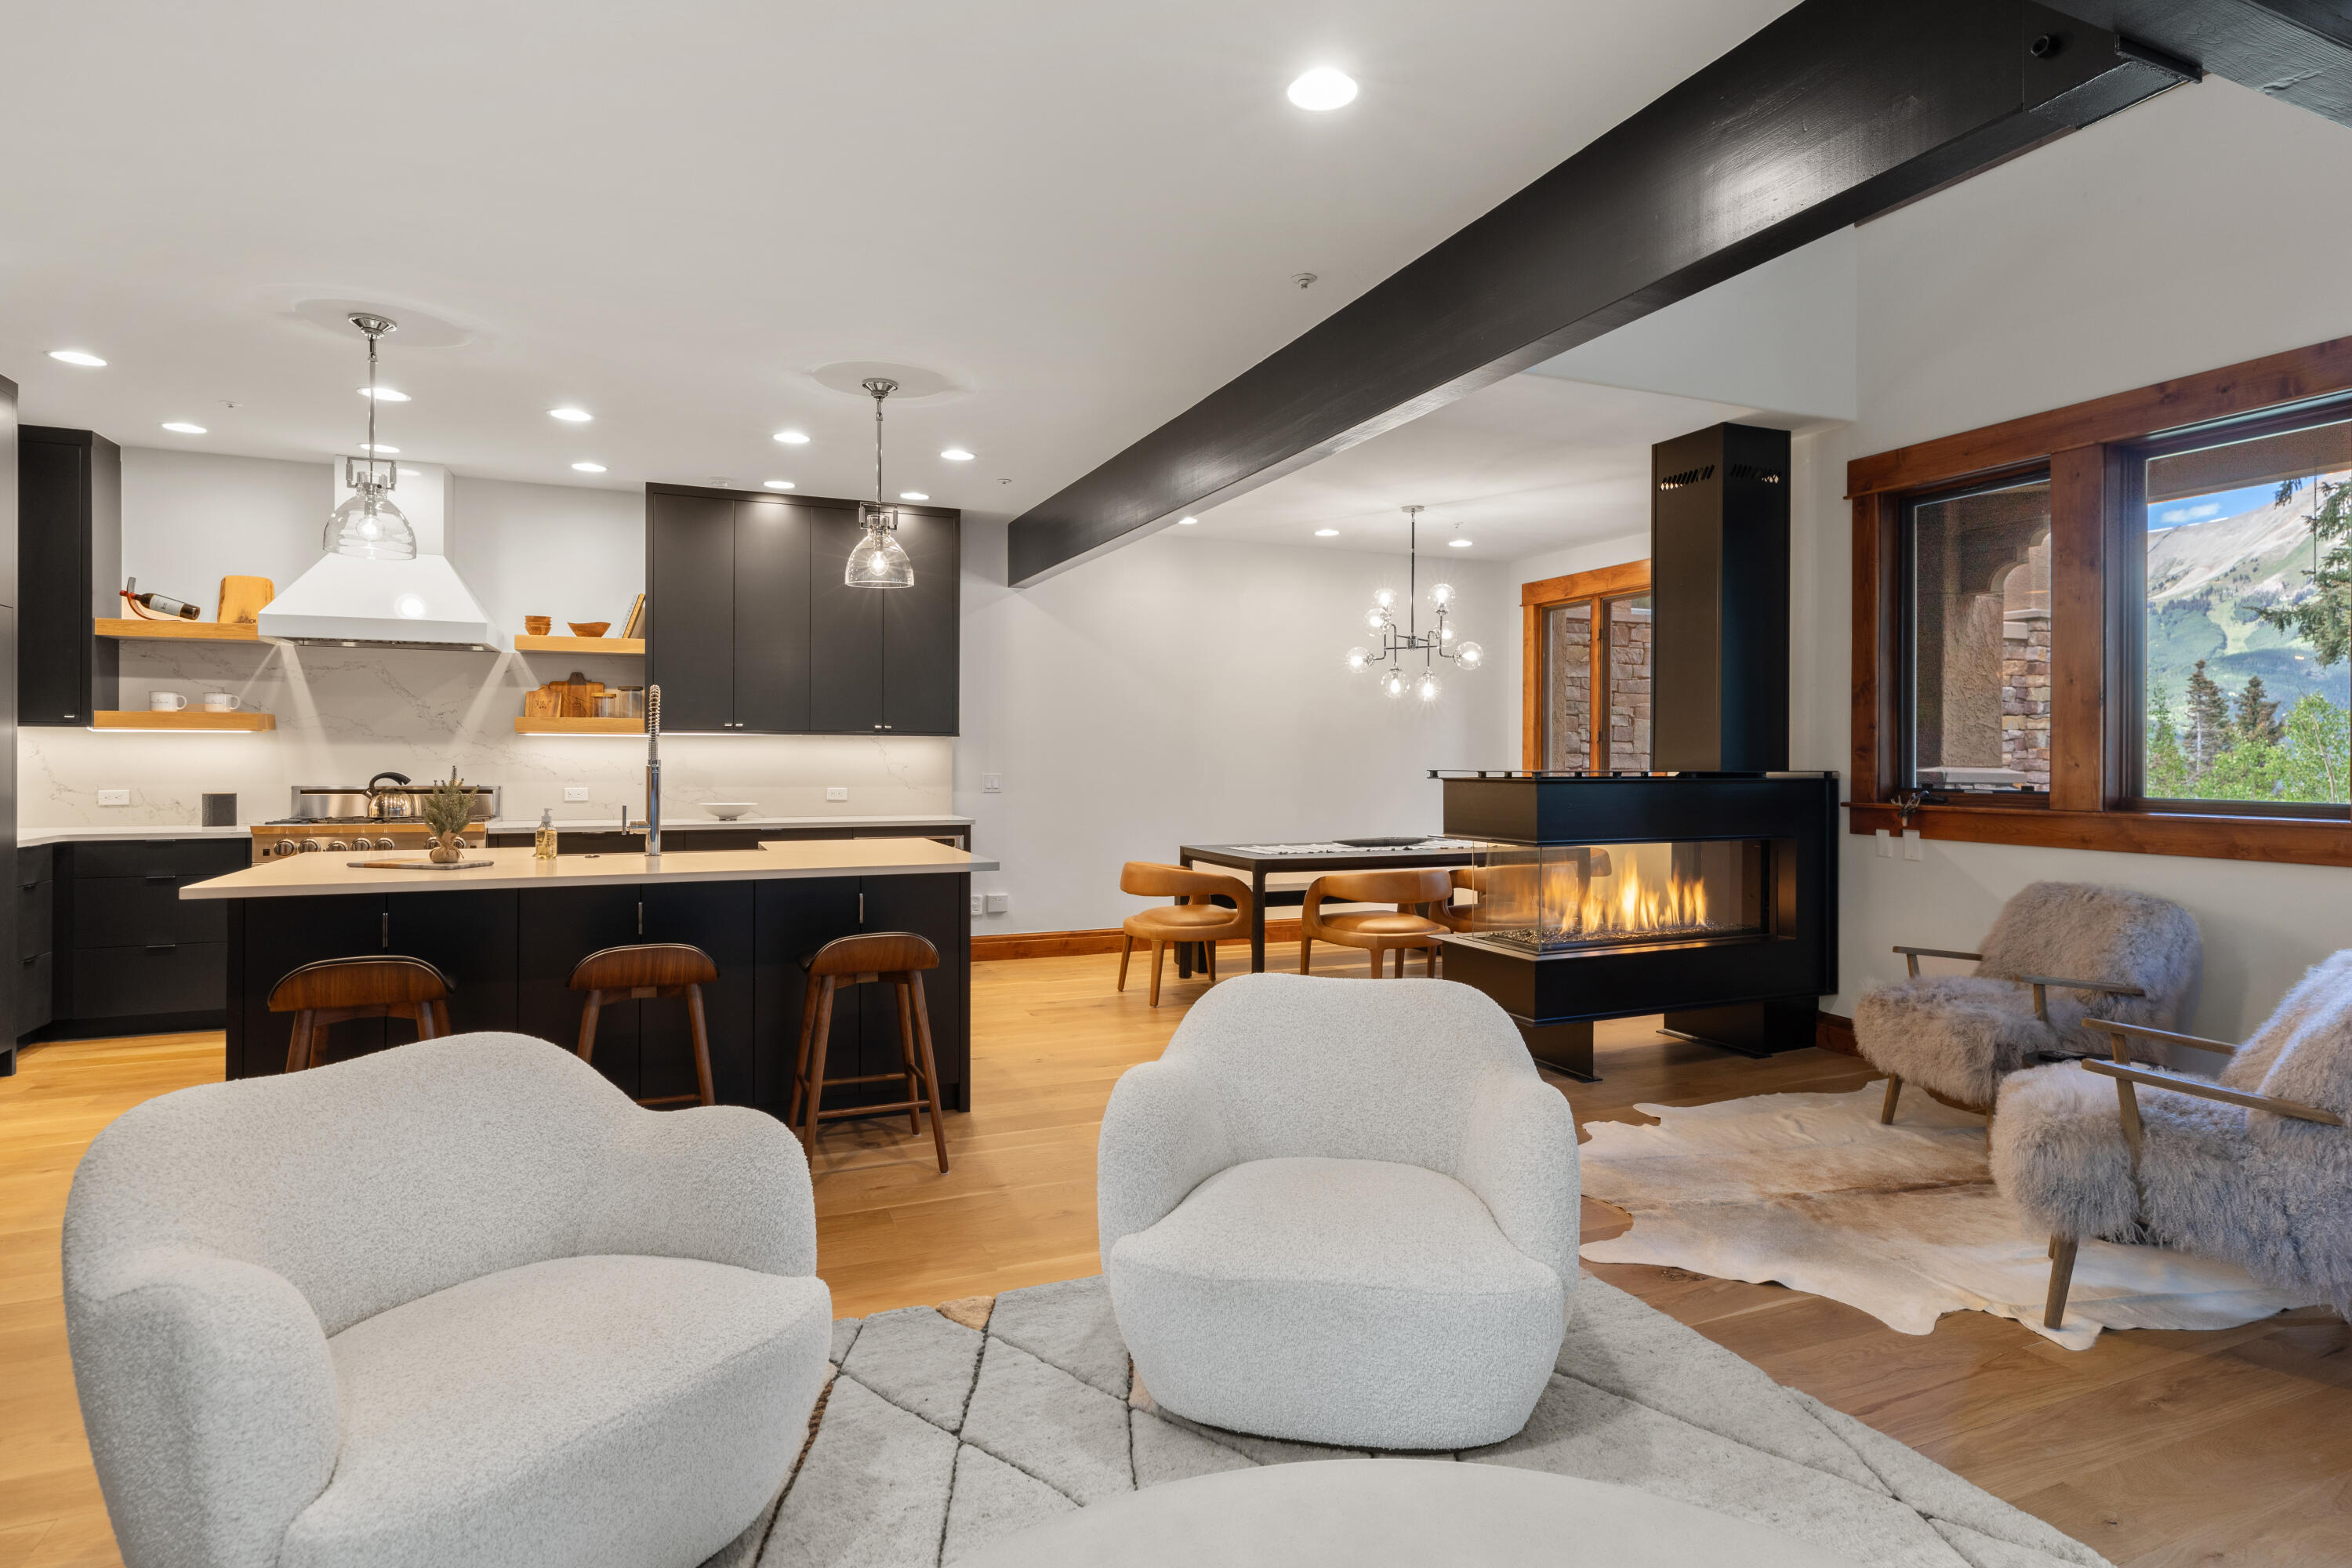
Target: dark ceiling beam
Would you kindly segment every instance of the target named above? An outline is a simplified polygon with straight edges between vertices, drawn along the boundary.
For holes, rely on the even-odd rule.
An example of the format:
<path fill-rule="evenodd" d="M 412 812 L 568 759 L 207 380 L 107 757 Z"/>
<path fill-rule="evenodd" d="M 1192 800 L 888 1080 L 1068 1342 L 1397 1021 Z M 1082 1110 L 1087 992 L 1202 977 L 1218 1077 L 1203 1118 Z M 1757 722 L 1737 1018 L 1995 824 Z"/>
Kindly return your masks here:
<path fill-rule="evenodd" d="M 2115 36 L 2024 0 L 1806 0 L 1475 222 L 1204 399 L 1013 521 L 1008 545 L 1011 581 L 1033 583 L 1367 438 L 1814 239 L 2173 86 L 2189 68 L 2120 48 Z"/>
<path fill-rule="evenodd" d="M 2352 126 L 2352 16 L 2341 0 L 2060 0 L 2060 8 L 2083 20 L 2199 62 L 2208 72 Z"/>

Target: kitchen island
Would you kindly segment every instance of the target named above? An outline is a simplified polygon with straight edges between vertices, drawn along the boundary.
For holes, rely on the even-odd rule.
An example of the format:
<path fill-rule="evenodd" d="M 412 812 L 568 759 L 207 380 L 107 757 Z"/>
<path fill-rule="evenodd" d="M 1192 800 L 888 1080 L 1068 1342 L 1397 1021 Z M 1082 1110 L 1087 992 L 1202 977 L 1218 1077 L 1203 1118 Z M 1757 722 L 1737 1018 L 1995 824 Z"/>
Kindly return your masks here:
<path fill-rule="evenodd" d="M 400 953 L 432 962 L 455 982 L 448 1008 L 456 1030 L 515 1030 L 571 1047 L 577 1037 L 582 999 L 565 984 L 577 960 L 603 948 L 641 942 L 688 942 L 710 953 L 721 973 L 704 995 L 717 1099 L 782 1113 L 789 1089 L 805 985 L 797 960 L 833 938 L 866 931 L 911 931 L 929 939 L 941 959 L 925 982 L 942 1095 L 950 1109 L 970 1109 L 969 894 L 971 874 L 995 865 L 925 837 L 780 841 L 759 848 L 565 855 L 543 863 L 520 847 L 469 851 L 488 865 L 455 870 L 369 869 L 355 862 L 396 857 L 319 853 L 279 858 L 180 889 L 182 900 L 224 901 L 226 912 L 227 1077 L 261 1076 L 283 1070 L 292 1016 L 268 1011 L 268 992 L 288 971 L 318 959 Z M 682 1004 L 651 1001 L 607 1004 L 600 1020 L 594 1065 L 634 1098 L 693 1093 L 695 1078 Z M 891 998 L 882 987 L 856 987 L 836 998 L 828 1067 L 837 1076 L 895 1069 L 898 1051 Z M 414 1037 L 404 1020 L 359 1020 L 334 1026 L 329 1058 Z M 827 1091 L 827 1106 L 892 1097 L 889 1084 Z"/>

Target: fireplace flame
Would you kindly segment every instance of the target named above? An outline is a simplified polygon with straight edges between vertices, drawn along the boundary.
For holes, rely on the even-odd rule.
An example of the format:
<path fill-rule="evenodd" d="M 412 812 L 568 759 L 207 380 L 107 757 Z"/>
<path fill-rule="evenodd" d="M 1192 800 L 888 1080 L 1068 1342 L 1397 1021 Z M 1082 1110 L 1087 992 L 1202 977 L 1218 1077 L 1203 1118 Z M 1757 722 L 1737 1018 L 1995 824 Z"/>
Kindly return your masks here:
<path fill-rule="evenodd" d="M 1565 913 L 1567 934 L 1587 937 L 1616 937 L 1686 931 L 1709 926 L 1706 889 L 1702 879 L 1684 876 L 1678 868 L 1669 869 L 1663 880 L 1645 877 L 1636 857 L 1622 850 L 1612 858 L 1597 852 L 1587 861 L 1567 857 L 1546 866 L 1543 909 Z"/>

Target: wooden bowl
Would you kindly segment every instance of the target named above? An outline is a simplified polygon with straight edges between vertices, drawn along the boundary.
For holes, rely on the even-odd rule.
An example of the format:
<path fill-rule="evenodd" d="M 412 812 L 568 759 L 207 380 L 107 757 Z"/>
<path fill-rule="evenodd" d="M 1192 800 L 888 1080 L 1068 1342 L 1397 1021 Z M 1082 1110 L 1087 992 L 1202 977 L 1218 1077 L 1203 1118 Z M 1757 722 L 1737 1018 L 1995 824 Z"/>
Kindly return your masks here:
<path fill-rule="evenodd" d="M 544 616 L 529 616 L 525 617 L 525 635 L 535 636 L 544 636 L 550 633 L 551 626 L 551 617 Z"/>
<path fill-rule="evenodd" d="M 573 636 L 585 638 L 603 638 L 612 624 L 608 621 L 586 623 L 567 623 Z"/>

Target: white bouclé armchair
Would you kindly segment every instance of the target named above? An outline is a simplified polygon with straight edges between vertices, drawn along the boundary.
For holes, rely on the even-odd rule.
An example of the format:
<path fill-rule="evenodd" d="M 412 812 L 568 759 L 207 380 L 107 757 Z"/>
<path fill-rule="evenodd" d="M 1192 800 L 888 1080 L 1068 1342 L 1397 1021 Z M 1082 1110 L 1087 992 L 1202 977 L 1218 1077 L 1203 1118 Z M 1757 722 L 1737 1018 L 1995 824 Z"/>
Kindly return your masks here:
<path fill-rule="evenodd" d="M 132 1568 L 692 1568 L 740 1533 L 777 1492 L 799 1447 L 825 1370 L 831 1300 L 815 1266 L 812 1192 L 800 1147 L 772 1118 L 740 1107 L 648 1112 L 561 1047 L 518 1035 L 470 1034 L 422 1042 L 305 1073 L 188 1089 L 134 1108 L 96 1139 L 76 1175 L 64 1225 L 65 1308 L 84 1420 L 122 1558 Z"/>
<path fill-rule="evenodd" d="M 1262 974 L 1229 981 L 1196 1003 L 1160 1059 L 1128 1070 L 1113 1091 L 1100 1134 L 1098 1214 L 1104 1265 L 1118 1321 L 1143 1388 L 1160 1407 L 1206 1425 L 1297 1441 L 1391 1449 L 1455 1449 L 1498 1442 L 1522 1429 L 1545 1386 L 1559 1350 L 1577 1269 L 1580 1195 L 1574 1121 L 1566 1098 L 1541 1079 L 1510 1019 L 1480 992 L 1443 980 L 1369 985 L 1345 979 Z"/>

